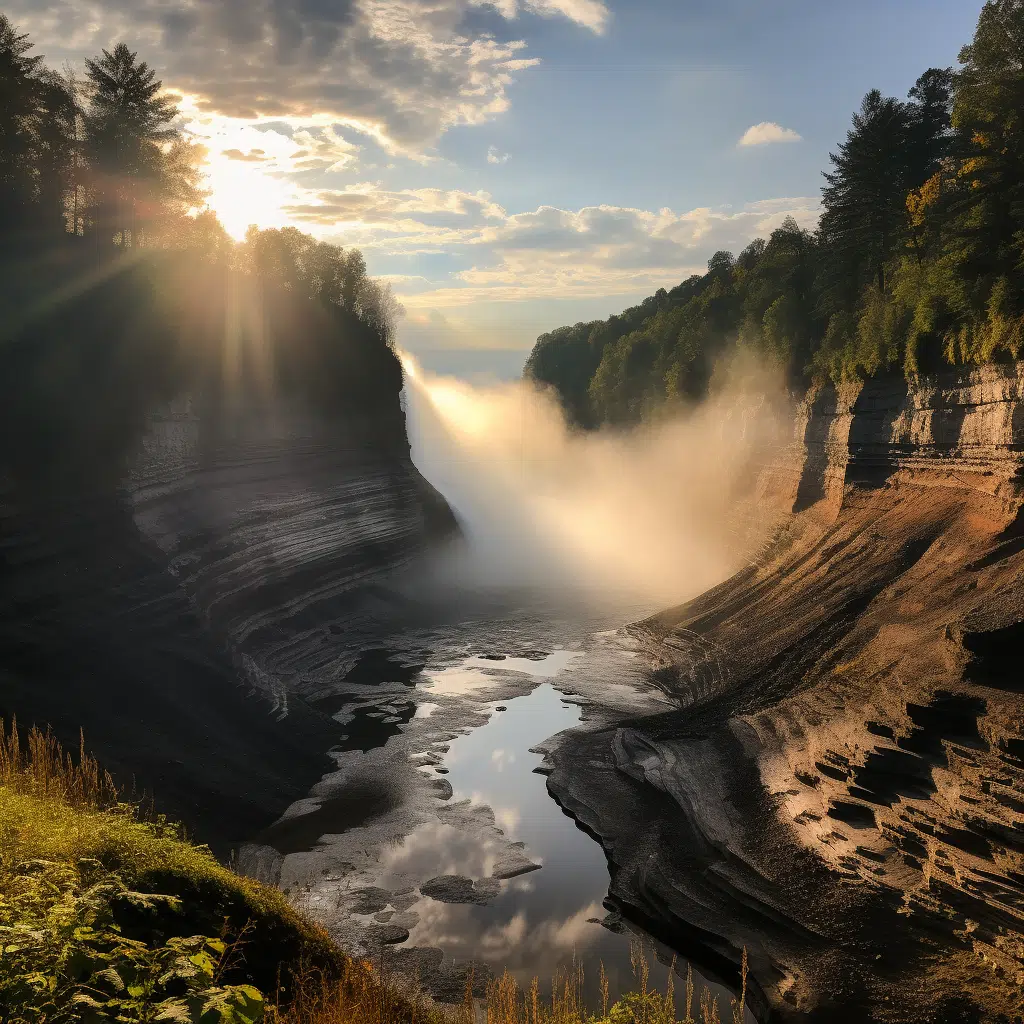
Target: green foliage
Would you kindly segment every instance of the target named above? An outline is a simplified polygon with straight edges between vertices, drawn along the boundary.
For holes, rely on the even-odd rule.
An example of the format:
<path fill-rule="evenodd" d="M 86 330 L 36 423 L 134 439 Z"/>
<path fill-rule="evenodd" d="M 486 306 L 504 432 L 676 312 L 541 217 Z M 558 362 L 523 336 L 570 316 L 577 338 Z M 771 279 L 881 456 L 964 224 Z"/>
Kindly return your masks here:
<path fill-rule="evenodd" d="M 736 260 L 721 252 L 712 257 L 707 274 L 658 294 L 622 317 L 542 335 L 527 365 L 527 375 L 556 389 L 571 420 L 583 426 L 630 423 L 655 415 L 667 403 L 702 398 L 715 375 L 714 365 L 742 348 L 784 372 L 792 387 L 802 388 L 813 379 L 850 380 L 885 373 L 933 373 L 945 366 L 1024 358 L 1024 0 L 989 0 L 982 10 L 973 42 L 960 52 L 961 69 L 928 69 L 903 101 L 869 91 L 826 172 L 821 222 L 814 236 L 790 222 L 747 247 Z"/>
<path fill-rule="evenodd" d="M 817 242 L 789 217 L 767 240 L 757 240 L 736 258 L 722 251 L 711 258 L 707 275 L 694 277 L 668 292 L 662 290 L 642 305 L 608 321 L 566 328 L 541 338 L 526 367 L 528 377 L 556 388 L 572 420 L 581 426 L 634 423 L 656 414 L 664 405 L 699 400 L 707 391 L 717 360 L 735 344 L 754 350 L 797 380 L 804 376 L 816 327 L 814 276 Z"/>
<path fill-rule="evenodd" d="M 263 997 L 254 986 L 218 984 L 229 950 L 223 939 L 205 936 L 171 937 L 159 945 L 127 937 L 119 921 L 126 909 L 133 916 L 180 908 L 180 901 L 171 897 L 134 891 L 93 859 L 81 859 L 75 864 L 35 859 L 4 870 L 0 892 L 0 1009 L 11 1024 L 42 1024 L 164 1021 L 188 1024 L 253 1024 L 263 1018 Z"/>
<path fill-rule="evenodd" d="M 245 954 L 221 962 L 219 980 L 226 985 L 251 985 L 264 992 L 275 992 L 280 981 L 288 991 L 290 964 L 337 975 L 346 960 L 324 933 L 297 914 L 280 891 L 236 874 L 219 864 L 205 847 L 196 847 L 183 839 L 178 828 L 161 819 L 142 820 L 131 806 L 119 805 L 104 811 L 71 806 L 58 796 L 31 795 L 0 784 L 0 925 L 27 924 L 47 942 L 56 941 L 39 923 L 49 913 L 63 914 L 88 892 L 103 900 L 124 938 L 158 951 L 173 939 L 190 940 L 196 934 L 228 941 L 241 939 Z"/>

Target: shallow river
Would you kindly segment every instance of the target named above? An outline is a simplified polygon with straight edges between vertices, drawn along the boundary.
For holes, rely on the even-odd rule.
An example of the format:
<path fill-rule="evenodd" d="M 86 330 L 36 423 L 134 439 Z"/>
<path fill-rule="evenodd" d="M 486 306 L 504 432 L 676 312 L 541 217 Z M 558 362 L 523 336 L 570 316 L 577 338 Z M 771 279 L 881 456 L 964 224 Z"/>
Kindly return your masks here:
<path fill-rule="evenodd" d="M 612 997 L 633 987 L 631 947 L 644 940 L 657 987 L 665 983 L 668 953 L 627 925 L 607 902 L 609 870 L 601 845 L 565 814 L 546 789 L 544 753 L 563 731 L 663 711 L 669 700 L 646 680 L 628 636 L 612 627 L 648 610 L 630 604 L 602 613 L 524 591 L 504 594 L 466 591 L 432 603 L 413 574 L 394 585 L 417 608 L 387 636 L 380 628 L 394 609 L 362 624 L 367 640 L 340 657 L 337 683 L 317 700 L 345 729 L 333 755 L 338 769 L 247 851 L 250 869 L 257 862 L 343 942 L 422 980 L 440 999 L 460 999 L 471 971 L 479 989 L 488 971 L 513 973 L 525 988 L 537 976 L 543 989 L 560 970 L 583 964 L 587 999 L 596 1010 L 600 1005 L 598 976 L 603 964 Z M 714 985 L 724 1011 L 730 994 Z M 423 606 L 431 605 L 433 622 L 422 622 Z"/>

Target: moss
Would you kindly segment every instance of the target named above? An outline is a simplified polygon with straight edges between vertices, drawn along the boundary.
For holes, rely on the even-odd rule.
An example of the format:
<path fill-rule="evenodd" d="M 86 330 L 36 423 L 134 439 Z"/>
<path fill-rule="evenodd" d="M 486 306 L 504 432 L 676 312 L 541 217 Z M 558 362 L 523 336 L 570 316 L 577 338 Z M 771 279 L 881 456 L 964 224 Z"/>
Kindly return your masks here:
<path fill-rule="evenodd" d="M 163 821 L 143 822 L 126 810 L 77 810 L 56 798 L 22 794 L 0 786 L 0 892 L 15 865 L 26 861 L 39 860 L 76 864 L 83 859 L 97 861 L 132 890 L 175 897 L 180 903 L 143 911 L 122 911 L 119 922 L 126 934 L 149 943 L 198 934 L 240 938 L 244 955 L 235 959 L 226 980 L 234 984 L 249 983 L 266 992 L 276 992 L 280 981 L 287 993 L 292 974 L 302 969 L 340 976 L 347 960 L 322 929 L 302 917 L 292 908 L 279 890 L 239 875 L 218 863 L 207 849 L 189 843 Z"/>

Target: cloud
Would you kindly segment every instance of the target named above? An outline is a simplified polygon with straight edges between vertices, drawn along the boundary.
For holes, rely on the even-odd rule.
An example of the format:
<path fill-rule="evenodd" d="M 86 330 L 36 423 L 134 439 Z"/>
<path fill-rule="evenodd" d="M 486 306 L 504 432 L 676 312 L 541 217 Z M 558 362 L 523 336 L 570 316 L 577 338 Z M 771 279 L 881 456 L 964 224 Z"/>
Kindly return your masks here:
<path fill-rule="evenodd" d="M 747 129 L 737 144 L 742 147 L 758 146 L 776 143 L 789 143 L 802 141 L 802 136 L 795 131 L 773 122 L 762 122 Z"/>
<path fill-rule="evenodd" d="M 506 163 L 510 158 L 510 154 L 500 152 L 497 147 L 492 145 L 488 148 L 487 157 L 488 164 L 499 165 Z"/>
<path fill-rule="evenodd" d="M 302 200 L 284 208 L 291 221 L 342 244 L 360 246 L 371 260 L 404 259 L 427 253 L 444 253 L 457 267 L 444 277 L 425 281 L 422 273 L 396 278 L 395 287 L 411 309 L 463 307 L 479 301 L 517 301 L 541 298 L 586 298 L 651 291 L 705 270 L 708 258 L 720 248 L 738 252 L 756 236 L 767 236 L 790 215 L 803 227 L 815 228 L 821 212 L 818 198 L 774 198 L 734 208 L 698 208 L 682 212 L 601 205 L 572 210 L 549 206 L 510 214 L 487 193 L 434 189 L 388 190 L 373 182 L 338 190 L 305 190 Z"/>
<path fill-rule="evenodd" d="M 246 153 L 237 148 L 230 148 L 222 151 L 221 155 L 230 160 L 244 162 L 262 163 L 270 159 L 262 149 L 253 149 Z"/>
<path fill-rule="evenodd" d="M 167 86 L 189 96 L 198 111 L 250 120 L 292 119 L 309 124 L 350 126 L 369 134 L 393 152 L 422 153 L 452 126 L 483 124 L 509 107 L 508 90 L 517 75 L 538 62 L 526 55 L 523 40 L 502 41 L 472 28 L 472 10 L 485 5 L 485 0 L 9 0 L 5 12 L 52 58 L 89 56 L 123 38 L 157 69 Z M 603 31 L 609 16 L 603 0 L 502 0 L 493 6 L 508 20 L 524 10 L 541 16 L 566 18 L 593 32 Z"/>
<path fill-rule="evenodd" d="M 426 242 L 434 247 L 470 242 L 488 222 L 502 222 L 507 215 L 488 193 L 430 188 L 395 190 L 388 190 L 375 183 L 360 183 L 338 190 L 306 190 L 301 201 L 286 206 L 283 211 L 296 223 L 319 234 L 341 233 L 352 244 L 370 245 L 385 244 L 390 238 L 394 247 L 406 252 L 420 249 Z"/>
<path fill-rule="evenodd" d="M 546 17 L 563 16 L 584 26 L 599 34 L 604 31 L 610 18 L 610 13 L 603 0 L 523 0 L 521 6 L 526 10 Z M 516 0 L 491 0 L 494 6 L 509 20 L 517 16 L 520 5 Z"/>

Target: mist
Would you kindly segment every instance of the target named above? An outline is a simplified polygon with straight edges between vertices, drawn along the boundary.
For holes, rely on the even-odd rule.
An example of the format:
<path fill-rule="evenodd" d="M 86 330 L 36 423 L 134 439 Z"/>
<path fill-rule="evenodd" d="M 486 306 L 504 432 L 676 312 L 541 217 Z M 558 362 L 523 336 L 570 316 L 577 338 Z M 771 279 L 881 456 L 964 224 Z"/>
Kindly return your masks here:
<path fill-rule="evenodd" d="M 462 523 L 468 542 L 448 557 L 446 569 L 466 583 L 483 586 L 532 586 L 584 593 L 594 600 L 642 599 L 662 605 L 687 599 L 725 579 L 744 563 L 751 546 L 750 500 L 760 467 L 781 436 L 781 424 L 790 422 L 785 394 L 771 373 L 748 364 L 722 375 L 710 398 L 691 408 L 679 409 L 656 424 L 631 430 L 582 433 L 570 429 L 554 396 L 526 380 L 481 385 L 428 373 L 404 353 L 409 434 L 415 463 L 448 500 Z"/>

